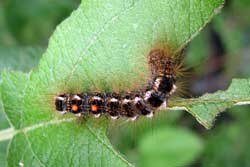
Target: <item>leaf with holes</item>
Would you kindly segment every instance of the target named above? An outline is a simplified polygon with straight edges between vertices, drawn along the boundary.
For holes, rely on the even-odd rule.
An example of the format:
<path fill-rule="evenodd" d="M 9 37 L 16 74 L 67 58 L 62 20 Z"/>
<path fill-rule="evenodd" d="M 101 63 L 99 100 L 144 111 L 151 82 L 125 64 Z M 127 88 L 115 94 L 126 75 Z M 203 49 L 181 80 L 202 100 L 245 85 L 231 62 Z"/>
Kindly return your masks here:
<path fill-rule="evenodd" d="M 178 100 L 173 102 L 173 105 L 180 107 L 192 114 L 197 120 L 199 122 L 208 129 L 212 127 L 214 119 L 218 114 L 226 109 L 231 107 L 235 105 L 245 105 L 250 104 L 250 78 L 248 79 L 233 79 L 233 80 L 228 90 L 224 91 L 219 91 L 215 93 L 211 94 L 206 94 L 198 98 L 189 99 L 183 100 Z"/>
<path fill-rule="evenodd" d="M 54 110 L 53 98 L 56 94 L 64 92 L 109 91 L 125 91 L 139 88 L 147 82 L 150 75 L 150 71 L 147 61 L 147 54 L 151 48 L 160 45 L 168 48 L 170 53 L 174 55 L 178 54 L 189 41 L 207 24 L 223 5 L 224 0 L 211 0 L 207 1 L 191 0 L 174 1 L 170 0 L 158 0 L 154 1 L 142 0 L 123 1 L 117 0 L 105 0 L 101 1 L 83 1 L 77 10 L 73 12 L 71 16 L 58 26 L 50 40 L 48 48 L 43 56 L 37 69 L 28 74 L 16 73 L 4 73 L 1 88 L 5 111 L 14 129 L 15 135 L 11 142 L 8 152 L 8 166 L 16 166 L 20 163 L 26 166 L 132 166 L 123 157 L 112 148 L 106 136 L 106 128 L 109 122 L 105 118 L 99 119 L 85 118 L 81 121 L 70 115 L 59 116 Z"/>

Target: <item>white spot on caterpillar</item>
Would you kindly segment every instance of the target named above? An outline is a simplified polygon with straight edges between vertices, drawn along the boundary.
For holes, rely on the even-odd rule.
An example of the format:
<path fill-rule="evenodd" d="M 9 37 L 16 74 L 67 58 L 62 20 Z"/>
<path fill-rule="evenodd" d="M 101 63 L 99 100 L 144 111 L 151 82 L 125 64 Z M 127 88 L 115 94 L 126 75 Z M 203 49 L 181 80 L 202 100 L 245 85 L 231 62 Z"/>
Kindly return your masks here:
<path fill-rule="evenodd" d="M 78 95 L 74 95 L 72 99 L 81 100 L 81 99 Z"/>
<path fill-rule="evenodd" d="M 152 91 L 147 91 L 144 96 L 144 100 L 146 101 L 151 97 Z"/>
<path fill-rule="evenodd" d="M 100 112 L 99 114 L 94 114 L 95 119 L 96 118 L 99 118 L 101 116 Z"/>
<path fill-rule="evenodd" d="M 172 95 L 177 89 L 177 87 L 174 83 L 173 86 L 170 92 L 169 91 L 169 95 Z"/>
<path fill-rule="evenodd" d="M 162 110 L 168 109 L 167 108 L 167 104 L 166 100 L 165 100 L 162 105 L 157 109 Z"/>
<path fill-rule="evenodd" d="M 57 96 L 55 99 L 64 101 L 65 99 L 65 97 Z"/>
<path fill-rule="evenodd" d="M 126 104 L 130 102 L 130 100 L 129 99 L 125 99 L 121 102 L 124 104 Z"/>
<path fill-rule="evenodd" d="M 148 118 L 152 118 L 154 114 L 152 113 L 154 112 L 151 112 L 145 116 Z"/>
<path fill-rule="evenodd" d="M 135 116 L 133 117 L 128 119 L 131 121 L 135 121 L 138 117 L 139 116 Z"/>
<path fill-rule="evenodd" d="M 135 104 L 142 100 L 142 98 L 140 97 L 135 97 L 134 102 Z"/>
<path fill-rule="evenodd" d="M 99 100 L 100 102 L 101 98 L 98 96 L 93 96 L 94 101 L 95 100 Z"/>
<path fill-rule="evenodd" d="M 154 87 L 153 85 L 154 89 L 158 89 L 161 82 L 161 78 L 157 78 L 154 83 Z"/>
<path fill-rule="evenodd" d="M 110 101 L 111 102 L 117 102 L 119 101 L 115 98 L 111 98 Z"/>
<path fill-rule="evenodd" d="M 111 116 L 111 119 L 115 120 L 118 119 L 119 116 Z"/>

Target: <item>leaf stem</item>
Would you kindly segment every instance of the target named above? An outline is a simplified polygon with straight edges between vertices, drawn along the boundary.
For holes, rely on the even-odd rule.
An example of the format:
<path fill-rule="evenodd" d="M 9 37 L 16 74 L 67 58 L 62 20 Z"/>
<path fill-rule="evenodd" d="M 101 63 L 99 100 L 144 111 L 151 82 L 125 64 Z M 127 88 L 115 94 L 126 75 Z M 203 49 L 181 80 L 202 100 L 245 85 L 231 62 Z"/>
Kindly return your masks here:
<path fill-rule="evenodd" d="M 0 132 L 0 142 L 7 140 L 9 140 L 13 138 L 13 137 L 17 132 L 14 128 L 10 127 L 12 128 L 5 129 L 1 131 Z"/>

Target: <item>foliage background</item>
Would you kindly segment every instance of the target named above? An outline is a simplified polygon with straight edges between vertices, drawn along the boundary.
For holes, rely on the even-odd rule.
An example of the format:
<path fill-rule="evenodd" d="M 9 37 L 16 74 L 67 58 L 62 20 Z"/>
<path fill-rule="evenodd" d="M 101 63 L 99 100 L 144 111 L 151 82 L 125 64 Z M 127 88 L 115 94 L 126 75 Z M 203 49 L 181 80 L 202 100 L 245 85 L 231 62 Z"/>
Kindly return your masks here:
<path fill-rule="evenodd" d="M 248 128 L 250 124 L 250 115 L 248 106 L 231 108 L 228 112 L 221 113 L 217 119 L 214 126 L 211 130 L 207 131 L 197 123 L 195 119 L 188 114 L 179 112 L 174 112 L 163 113 L 151 121 L 141 121 L 134 124 L 129 124 L 111 125 L 109 136 L 113 145 L 131 161 L 140 166 L 153 166 L 150 162 L 154 162 L 154 166 L 165 166 L 162 164 L 167 164 L 170 166 L 202 166 L 206 167 L 221 166 L 237 167 L 250 166 L 250 133 Z M 250 61 L 250 24 L 249 20 L 250 14 L 249 8 L 250 4 L 249 0 L 228 0 L 221 14 L 215 17 L 212 22 L 191 43 L 187 50 L 185 61 L 186 66 L 189 67 L 189 74 L 185 83 L 184 89 L 189 91 L 184 95 L 194 97 L 204 94 L 206 92 L 213 92 L 220 89 L 226 89 L 232 78 L 239 77 L 249 77 L 250 69 L 249 65 Z M 44 0 L 30 1 L 6 0 L 0 2 L 0 70 L 7 69 L 21 70 L 27 72 L 33 67 L 37 65 L 41 55 L 47 46 L 48 39 L 57 25 L 75 9 L 80 2 L 76 0 L 53 0 L 53 4 L 48 0 Z M 7 146 L 8 141 L 0 143 L 0 166 L 4 166 Z M 0 106 L 0 129 L 5 129 L 9 126 Z"/>

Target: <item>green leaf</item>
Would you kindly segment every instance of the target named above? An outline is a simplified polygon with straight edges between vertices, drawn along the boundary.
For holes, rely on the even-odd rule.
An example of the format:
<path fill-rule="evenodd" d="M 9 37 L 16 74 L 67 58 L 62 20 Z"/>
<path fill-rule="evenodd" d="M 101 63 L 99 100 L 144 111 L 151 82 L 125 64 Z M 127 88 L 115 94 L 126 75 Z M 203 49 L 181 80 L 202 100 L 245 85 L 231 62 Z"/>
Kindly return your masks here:
<path fill-rule="evenodd" d="M 32 68 L 37 65 L 43 51 L 43 49 L 39 47 L 0 47 L 0 71 L 5 70 L 3 69 L 14 70 L 28 71 Z M 15 93 L 16 89 L 11 89 L 11 88 L 10 84 L 5 91 L 5 88 L 4 90 L 8 95 L 8 97 L 6 96 L 11 103 L 5 103 L 7 110 L 5 111 L 9 112 L 10 116 L 15 118 L 16 116 L 16 119 L 20 119 L 19 115 L 20 111 L 16 105 L 21 105 L 15 101 L 21 101 L 20 97 L 18 99 L 15 97 L 22 94 L 17 94 Z M 6 117 L 6 113 L 4 113 L 4 108 L 3 108 L 1 96 L 0 97 L 0 129 L 5 129 L 9 127 L 11 123 L 8 121 Z M 7 142 L 1 142 L 0 145 L 0 166 L 6 166 L 7 144 L 8 146 L 9 141 L 5 141 Z M 26 78 L 26 75 L 22 74 L 20 74 L 20 80 L 16 78 L 15 79 L 15 81 L 19 82 Z M 5 134 L 4 138 L 8 139 L 8 135 Z M 9 76 L 5 76 L 9 79 L 14 79 Z M 12 86 L 12 81 L 8 80 L 7 82 L 9 81 Z M 16 121 L 13 123 L 17 125 Z M 19 83 L 22 84 L 26 84 L 24 83 Z M 0 74 L 0 78 L 1 80 L 1 76 Z M 3 85 L 7 83 L 3 83 Z M 24 78 L 21 77 L 23 76 Z"/>
<path fill-rule="evenodd" d="M 156 167 L 162 167 L 169 166 L 173 167 L 186 166 L 190 165 L 198 156 L 202 150 L 203 145 L 201 139 L 193 133 L 187 130 L 178 128 L 165 127 L 163 128 L 155 129 L 154 131 L 146 134 L 142 139 L 139 144 L 139 157 L 140 166 L 147 167 L 155 166 Z"/>
<path fill-rule="evenodd" d="M 40 47 L 5 47 L 1 46 L 0 49 L 0 71 L 5 70 L 3 69 L 14 70 L 22 71 L 24 72 L 28 72 L 33 68 L 38 65 L 39 59 L 40 59 L 42 54 L 44 51 L 44 49 Z"/>
<path fill-rule="evenodd" d="M 9 123 L 6 117 L 6 115 L 5 115 L 3 110 L 5 110 L 3 108 L 1 96 L 0 97 L 0 130 L 5 129 L 9 127 Z"/>
<path fill-rule="evenodd" d="M 8 151 L 8 166 L 16 166 L 19 162 L 33 166 L 80 166 L 116 166 L 132 166 L 116 152 L 115 152 L 106 137 L 106 127 L 109 121 L 100 119 L 85 118 L 81 122 L 70 114 L 61 116 L 54 111 L 54 96 L 62 92 L 117 91 L 126 91 L 140 88 L 146 84 L 150 76 L 150 69 L 147 63 L 147 54 L 153 47 L 160 46 L 168 48 L 173 56 L 179 53 L 183 48 L 212 18 L 222 6 L 224 0 L 212 0 L 208 1 L 192 0 L 173 1 L 167 0 L 158 0 L 153 2 L 145 0 L 126 1 L 114 0 L 104 0 L 102 1 L 83 1 L 79 8 L 57 28 L 50 40 L 48 48 L 40 62 L 39 68 L 28 75 L 15 73 L 3 75 L 2 92 L 6 112 L 15 129 L 15 134 Z M 14 101 L 15 97 L 19 99 Z"/>
<path fill-rule="evenodd" d="M 182 100 L 178 101 L 178 100 L 173 102 L 174 105 L 181 107 L 181 106 L 190 113 L 197 119 L 197 121 L 207 128 L 211 128 L 212 125 L 215 118 L 218 114 L 226 109 L 231 107 L 234 105 L 239 105 L 250 104 L 250 79 L 233 79 L 233 80 L 228 90 L 224 91 L 219 91 L 215 93 L 211 94 L 206 94 L 200 97 L 201 98 L 197 98 Z"/>
<path fill-rule="evenodd" d="M 50 122 L 46 125 L 42 125 L 37 127 L 32 127 L 33 129 L 29 131 L 27 128 L 24 132 L 18 133 L 11 142 L 11 148 L 9 149 L 8 164 L 10 166 L 15 166 L 21 161 L 25 166 L 25 164 L 33 166 L 59 166 L 63 164 L 63 166 L 131 166 L 128 162 L 121 157 L 118 153 L 114 151 L 109 142 L 107 138 L 105 133 L 106 125 L 105 120 L 99 121 L 98 125 L 96 122 L 97 121 L 89 120 L 84 124 L 77 124 L 71 121 L 61 122 L 60 121 Z"/>
<path fill-rule="evenodd" d="M 53 96 L 61 92 L 77 92 L 100 91 L 120 91 L 137 89 L 144 86 L 150 76 L 150 70 L 147 64 L 147 54 L 152 47 L 159 44 L 169 48 L 173 53 L 178 52 L 209 20 L 214 14 L 217 8 L 220 8 L 223 1 L 211 1 L 202 2 L 195 0 L 191 1 L 181 1 L 177 3 L 166 0 L 153 3 L 141 1 L 125 2 L 122 1 L 112 2 L 111 7 L 107 0 L 97 4 L 85 2 L 73 13 L 71 17 L 62 23 L 52 37 L 48 49 L 40 63 L 39 69 L 31 74 L 31 80 L 26 91 L 25 102 L 25 111 L 23 125 L 28 126 L 38 122 L 42 122 L 53 119 L 54 115 L 50 111 L 54 106 L 48 105 Z M 196 18 L 194 22 L 190 22 L 188 15 L 192 18 Z M 44 102 L 44 98 L 49 100 Z M 201 16 L 200 12 L 204 12 Z"/>
<path fill-rule="evenodd" d="M 61 163 L 67 166 L 75 165 L 73 166 L 109 166 L 113 165 L 118 166 L 131 166 L 123 157 L 113 150 L 107 138 L 106 133 L 107 119 L 97 121 L 92 119 L 82 120 L 84 122 L 74 122 L 76 118 L 64 118 L 63 120 L 55 119 L 48 122 L 35 125 L 15 131 L 16 136 L 12 139 L 10 148 L 9 148 L 7 161 L 9 166 L 15 166 L 20 163 L 26 164 L 27 163 L 33 166 L 56 166 Z M 17 129 L 21 127 L 24 112 L 21 104 L 23 97 L 18 97 L 23 95 L 23 90 L 29 76 L 26 74 L 20 72 L 16 73 L 3 73 L 3 79 L 4 81 L 1 86 L 3 97 L 3 101 L 6 102 L 4 107 L 7 115 L 13 126 Z M 62 156 L 68 157 L 69 153 L 74 156 L 67 158 L 62 161 Z M 45 156 L 37 157 L 36 153 L 40 155 L 40 153 L 46 153 Z M 86 147 L 89 149 L 81 149 Z M 52 137 L 55 140 L 51 140 Z M 44 147 L 45 144 L 48 147 Z M 63 150 L 69 150 L 68 152 Z"/>
<path fill-rule="evenodd" d="M 7 72 L 3 72 L 2 75 L 4 81 L 1 85 L 1 88 L 2 100 L 4 103 L 4 107 L 6 115 L 7 115 L 11 125 L 16 128 L 19 129 L 21 126 L 23 111 L 23 106 L 21 105 L 23 102 L 24 89 L 28 80 L 29 75 L 21 72 L 11 72 L 13 73 Z"/>
<path fill-rule="evenodd" d="M 7 149 L 7 147 L 9 142 L 7 141 L 3 141 L 5 142 L 0 142 L 0 166 L 3 167 L 7 165 L 6 163 L 6 159 L 7 153 L 6 155 Z"/>
<path fill-rule="evenodd" d="M 250 133 L 248 133 L 250 124 L 249 121 L 249 107 L 244 110 L 242 107 L 238 107 L 242 110 L 236 113 L 245 112 L 245 120 L 242 119 L 236 120 L 232 123 L 227 123 L 216 129 L 213 134 L 209 136 L 206 145 L 204 152 L 204 156 L 202 158 L 202 166 L 207 167 L 212 167 L 216 164 L 220 164 L 222 166 L 234 167 L 238 167 L 249 166 L 250 164 L 249 157 L 250 159 L 250 147 L 249 143 L 250 137 Z"/>
<path fill-rule="evenodd" d="M 117 149 L 123 153 L 130 162 L 135 162 L 135 160 L 139 158 L 138 157 L 137 151 L 135 148 L 141 139 L 145 136 L 145 133 L 153 132 L 154 134 L 154 129 L 156 129 L 163 126 L 165 127 L 166 125 L 171 126 L 175 126 L 181 118 L 182 114 L 181 112 L 167 111 L 169 112 L 160 112 L 155 115 L 153 119 L 150 120 L 146 118 L 142 118 L 137 120 L 136 122 L 130 123 L 127 122 L 111 124 L 110 129 L 108 135 L 111 142 L 115 147 Z M 121 128 L 122 126 L 122 130 L 121 132 Z"/>
<path fill-rule="evenodd" d="M 0 71 L 7 70 L 5 69 L 12 70 L 18 70 L 26 72 L 30 71 L 31 69 L 37 65 L 44 49 L 43 49 L 39 47 L 18 47 L 14 46 L 16 47 L 0 47 Z M 4 115 L 2 106 L 1 97 L 0 100 L 0 129 L 2 129 L 7 128 L 9 123 L 8 122 Z M 11 88 L 12 87 L 8 87 L 11 89 L 4 90 L 5 92 L 8 91 L 7 93 L 13 93 L 15 94 Z M 23 79 L 21 75 L 20 77 L 20 81 L 18 79 L 15 81 L 19 82 Z M 17 101 L 14 99 L 12 99 L 12 101 Z M 10 98 L 14 98 L 15 96 L 12 96 L 14 97 L 10 97 Z M 10 104 L 10 107 L 12 107 L 12 104 Z M 14 110 L 10 110 L 11 113 Z M 0 75 L 0 80 L 1 78 L 1 73 Z M 18 116 L 17 119 L 19 118 Z"/>

